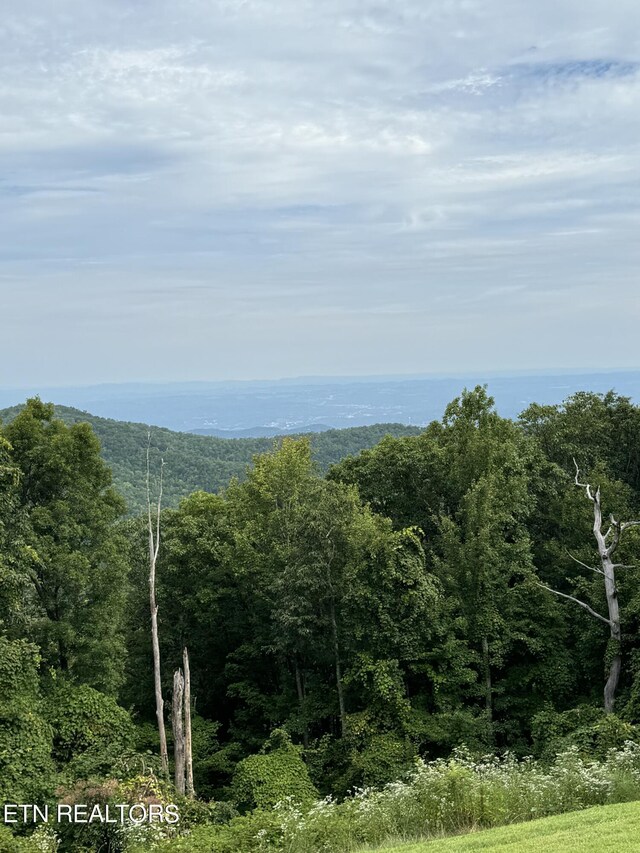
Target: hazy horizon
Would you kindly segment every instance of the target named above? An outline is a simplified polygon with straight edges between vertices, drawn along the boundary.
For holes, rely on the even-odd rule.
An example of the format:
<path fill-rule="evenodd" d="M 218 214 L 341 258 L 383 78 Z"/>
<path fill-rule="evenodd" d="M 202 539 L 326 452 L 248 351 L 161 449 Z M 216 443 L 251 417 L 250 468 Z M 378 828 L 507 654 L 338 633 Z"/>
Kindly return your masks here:
<path fill-rule="evenodd" d="M 486 383 L 501 416 L 515 417 L 531 403 L 557 404 L 577 391 L 606 392 L 611 390 L 640 402 L 640 371 L 627 371 L 520 373 L 469 373 L 458 376 L 301 377 L 276 380 L 230 382 L 124 383 L 50 389 L 43 388 L 0 390 L 0 409 L 24 402 L 25 397 L 39 393 L 45 400 L 79 409 L 98 416 L 188 431 L 203 431 L 215 434 L 264 434 L 265 429 L 301 432 L 323 428 L 340 428 L 390 422 L 421 425 L 442 417 L 447 404 L 464 389 Z"/>
<path fill-rule="evenodd" d="M 484 377 L 489 378 L 548 377 L 572 376 L 577 377 L 640 373 L 640 366 L 622 367 L 588 367 L 536 369 L 536 368 L 513 370 L 506 369 L 484 370 L 473 369 L 456 371 L 409 373 L 393 373 L 292 374 L 284 376 L 266 377 L 256 376 L 240 379 L 202 379 L 182 378 L 166 380 L 162 378 L 149 379 L 141 378 L 129 378 L 119 381 L 54 384 L 35 383 L 19 384 L 8 383 L 0 385 L 0 392 L 4 393 L 25 392 L 40 388 L 46 391 L 84 390 L 106 388 L 132 388 L 143 387 L 156 388 L 176 386 L 243 386 L 255 384 L 316 384 L 326 382 L 357 382 L 435 380 L 480 380 Z"/>

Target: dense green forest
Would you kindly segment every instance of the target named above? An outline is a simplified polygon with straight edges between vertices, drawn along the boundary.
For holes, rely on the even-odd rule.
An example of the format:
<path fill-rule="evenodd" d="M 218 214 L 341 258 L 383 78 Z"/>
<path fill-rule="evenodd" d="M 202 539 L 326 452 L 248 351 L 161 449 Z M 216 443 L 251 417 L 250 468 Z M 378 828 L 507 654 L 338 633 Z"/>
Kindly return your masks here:
<path fill-rule="evenodd" d="M 129 513 L 136 514 L 146 509 L 146 449 L 150 439 L 153 457 L 157 461 L 161 455 L 166 463 L 164 471 L 164 506 L 176 506 L 182 498 L 199 489 L 214 492 L 227 485 L 233 477 L 242 478 L 254 455 L 269 451 L 274 445 L 274 438 L 241 438 L 231 439 L 197 435 L 98 417 L 71 407 L 55 406 L 55 415 L 69 425 L 82 422 L 89 423 L 100 440 L 103 457 L 112 471 L 114 486 L 125 499 Z M 343 458 L 375 445 L 386 435 L 398 437 L 419 434 L 420 428 L 399 424 L 376 424 L 370 426 L 328 430 L 309 435 L 314 458 L 323 472 Z M 9 422 L 22 410 L 22 405 L 0 410 L 0 422 Z"/>
<path fill-rule="evenodd" d="M 37 829 L 37 848 L 26 839 L 9 850 L 355 851 L 362 844 L 507 822 L 640 795 L 640 543 L 640 422 L 640 407 L 615 394 L 579 393 L 558 406 L 529 406 L 516 422 L 500 417 L 485 389 L 479 386 L 449 403 L 443 418 L 416 434 L 383 436 L 388 427 L 272 442 L 201 438 L 154 430 L 154 446 L 167 449 L 163 474 L 168 501 L 190 483 L 207 486 L 155 515 L 161 468 L 157 452 L 150 457 L 151 512 L 130 515 L 119 487 L 136 511 L 145 505 L 147 428 L 79 417 L 31 399 L 0 430 L 0 785 L 3 802 L 177 803 L 182 817 L 179 826 L 86 824 Z M 151 631 L 149 565 L 154 564 L 163 716 L 169 733 L 172 783 L 163 772 L 159 750 Z M 183 711 L 191 712 L 194 796 L 183 796 Z M 176 686 L 184 676 L 184 649 L 189 651 L 191 700 L 184 705 Z M 252 451 L 260 452 L 241 480 L 237 477 Z"/>

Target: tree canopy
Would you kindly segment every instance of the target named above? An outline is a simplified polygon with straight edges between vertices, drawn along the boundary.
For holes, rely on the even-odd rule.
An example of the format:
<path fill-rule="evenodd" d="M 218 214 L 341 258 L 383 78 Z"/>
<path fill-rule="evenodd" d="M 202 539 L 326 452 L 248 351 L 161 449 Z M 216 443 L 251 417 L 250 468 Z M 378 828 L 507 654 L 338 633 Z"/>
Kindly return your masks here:
<path fill-rule="evenodd" d="M 576 463 L 600 493 L 603 518 L 640 518 L 640 409 L 624 397 L 580 393 L 556 407 L 530 405 L 516 422 L 500 416 L 485 388 L 477 387 L 452 400 L 441 419 L 413 435 L 382 435 L 376 444 L 341 458 L 349 442 L 320 460 L 318 438 L 293 438 L 244 447 L 215 489 L 185 489 L 198 473 L 171 480 L 172 452 L 165 457 L 171 503 L 161 510 L 157 578 L 158 625 L 163 695 L 171 697 L 172 674 L 190 649 L 195 791 L 242 811 L 294 790 L 343 796 L 355 786 L 379 785 L 399 777 L 420 757 L 448 757 L 455 747 L 547 755 L 553 743 L 617 743 L 640 721 L 640 531 L 630 526 L 615 552 L 619 631 L 614 650 L 606 626 L 589 612 L 608 612 L 593 530 L 593 509 L 575 484 Z M 158 767 L 149 615 L 147 519 L 127 511 L 106 459 L 108 454 L 90 423 L 57 417 L 53 406 L 32 399 L 0 429 L 0 728 L 2 792 L 7 797 L 53 796 L 56 786 L 76 787 L 138 777 L 131 768 Z M 143 490 L 147 433 L 125 424 L 132 441 L 118 451 Z M 602 723 L 602 687 L 615 655 L 620 661 L 615 713 Z M 194 459 L 209 440 L 192 436 Z"/>

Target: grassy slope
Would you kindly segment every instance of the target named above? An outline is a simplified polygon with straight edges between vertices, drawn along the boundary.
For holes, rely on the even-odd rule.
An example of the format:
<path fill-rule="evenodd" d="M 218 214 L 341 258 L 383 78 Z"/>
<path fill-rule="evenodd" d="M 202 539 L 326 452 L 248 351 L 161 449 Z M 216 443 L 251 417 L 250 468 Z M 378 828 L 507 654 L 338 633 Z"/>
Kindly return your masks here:
<path fill-rule="evenodd" d="M 164 506 L 176 506 L 180 499 L 199 489 L 215 492 L 227 485 L 233 476 L 242 477 L 255 454 L 269 451 L 278 439 L 264 438 L 230 439 L 176 432 L 157 427 L 151 427 L 151 444 L 154 451 L 154 471 L 158 468 L 160 453 L 165 459 Z M 94 416 L 73 408 L 58 406 L 55 414 L 68 423 L 89 421 L 101 442 L 103 457 L 113 470 L 114 484 L 125 498 L 130 512 L 135 514 L 145 509 L 145 473 L 148 426 L 141 424 L 123 422 Z M 419 428 L 397 424 L 372 425 L 310 434 L 310 439 L 316 461 L 322 471 L 346 456 L 355 454 L 378 443 L 385 435 L 404 436 L 419 434 Z M 16 415 L 20 406 L 0 411 L 0 422 L 6 422 Z"/>
<path fill-rule="evenodd" d="M 382 853 L 575 853 L 629 853 L 640 850 L 640 802 L 601 806 L 525 823 L 478 832 L 456 837 L 382 848 L 378 848 Z"/>

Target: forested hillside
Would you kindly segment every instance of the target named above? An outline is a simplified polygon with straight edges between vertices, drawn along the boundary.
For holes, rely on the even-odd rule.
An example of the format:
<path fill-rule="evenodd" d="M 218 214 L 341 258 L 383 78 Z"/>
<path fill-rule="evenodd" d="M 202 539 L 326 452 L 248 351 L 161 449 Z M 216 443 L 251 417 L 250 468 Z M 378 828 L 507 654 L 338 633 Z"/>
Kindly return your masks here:
<path fill-rule="evenodd" d="M 266 452 L 274 446 L 274 439 L 266 438 L 227 439 L 177 432 L 157 427 L 151 427 L 151 444 L 155 463 L 161 455 L 166 463 L 164 471 L 165 506 L 176 506 L 180 499 L 199 489 L 214 492 L 227 485 L 233 477 L 242 477 L 255 454 Z M 103 457 L 113 472 L 114 484 L 125 499 L 130 513 L 135 514 L 146 509 L 145 476 L 149 426 L 97 417 L 73 408 L 56 406 L 55 415 L 68 424 L 88 422 L 100 440 Z M 370 426 L 325 431 L 310 436 L 314 459 L 322 472 L 344 457 L 373 446 L 386 435 L 405 436 L 419 434 L 419 428 L 397 424 L 378 424 Z M 12 420 L 22 407 L 17 406 L 0 411 L 0 422 Z"/>
<path fill-rule="evenodd" d="M 443 418 L 416 435 L 384 438 L 374 446 L 333 464 L 325 476 L 314 467 L 310 439 L 287 439 L 257 457 L 243 481 L 234 481 L 220 494 L 196 491 L 158 517 L 128 516 L 91 424 L 56 418 L 52 407 L 32 399 L 0 432 L 0 794 L 5 802 L 178 804 L 181 824 L 67 825 L 12 850 L 141 852 L 150 849 L 212 853 L 349 851 L 399 838 L 425 838 L 640 797 L 640 409 L 623 396 L 580 393 L 559 406 L 531 405 L 516 422 L 499 416 L 485 388 L 478 387 L 451 401 Z M 114 443 L 123 462 L 128 451 L 142 458 L 125 469 L 144 477 L 145 427 L 126 425 L 131 442 Z M 160 721 L 168 726 L 169 769 L 163 771 Z M 192 732 L 192 766 L 187 759 L 187 732 Z M 151 460 L 155 489 L 158 460 Z"/>

